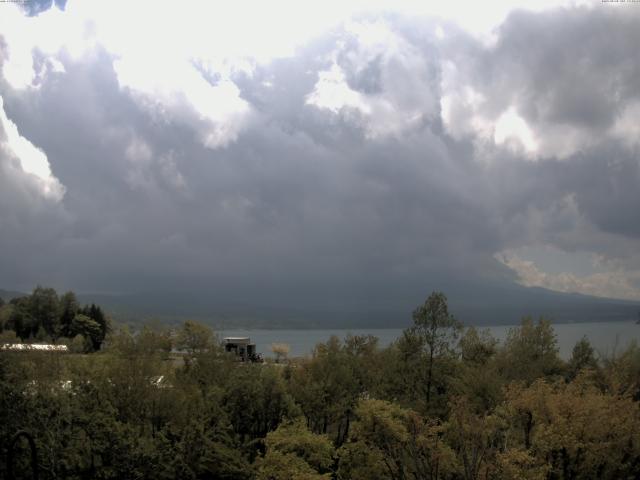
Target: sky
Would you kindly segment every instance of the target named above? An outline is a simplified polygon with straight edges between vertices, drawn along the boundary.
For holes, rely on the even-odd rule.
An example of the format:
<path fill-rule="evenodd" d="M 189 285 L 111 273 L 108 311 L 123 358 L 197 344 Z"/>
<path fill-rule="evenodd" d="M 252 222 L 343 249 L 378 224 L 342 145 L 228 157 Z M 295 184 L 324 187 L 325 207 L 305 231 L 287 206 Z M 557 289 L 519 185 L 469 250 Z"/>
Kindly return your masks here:
<path fill-rule="evenodd" d="M 261 301 L 351 305 L 413 302 L 433 289 L 467 292 L 479 285 L 519 285 L 640 301 L 640 28 L 640 3 L 532 1 L 528 2 L 306 2 L 294 1 L 178 2 L 70 1 L 64 2 L 0 3 L 0 288 L 29 290 L 38 283 L 81 292 L 209 291 L 217 295 Z"/>

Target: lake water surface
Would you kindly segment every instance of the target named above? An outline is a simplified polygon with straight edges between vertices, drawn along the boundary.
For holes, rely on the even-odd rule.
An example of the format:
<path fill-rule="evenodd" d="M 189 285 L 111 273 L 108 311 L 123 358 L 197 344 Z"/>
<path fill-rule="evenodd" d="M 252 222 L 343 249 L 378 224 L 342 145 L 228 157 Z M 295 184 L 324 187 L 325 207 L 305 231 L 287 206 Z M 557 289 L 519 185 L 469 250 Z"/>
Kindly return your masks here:
<path fill-rule="evenodd" d="M 251 330 L 232 329 L 219 332 L 221 338 L 228 336 L 248 336 L 257 345 L 257 351 L 267 357 L 272 356 L 271 349 L 271 343 L 286 343 L 291 347 L 290 356 L 301 356 L 310 355 L 315 345 L 321 342 L 326 342 L 333 334 L 343 340 L 348 334 L 357 335 L 366 335 L 370 334 L 378 337 L 380 346 L 387 346 L 399 337 L 402 333 L 402 329 L 318 329 L 314 330 L 288 329 L 277 330 L 257 329 Z M 570 357 L 573 347 L 583 336 L 587 337 L 598 353 L 609 355 L 615 352 L 620 352 L 629 345 L 632 340 L 640 341 L 640 326 L 632 321 L 618 322 L 556 324 L 552 325 L 556 334 L 561 357 L 566 358 Z M 505 339 L 509 329 L 517 325 L 502 325 L 496 326 L 476 327 L 480 330 L 487 328 L 495 338 L 501 341 Z"/>

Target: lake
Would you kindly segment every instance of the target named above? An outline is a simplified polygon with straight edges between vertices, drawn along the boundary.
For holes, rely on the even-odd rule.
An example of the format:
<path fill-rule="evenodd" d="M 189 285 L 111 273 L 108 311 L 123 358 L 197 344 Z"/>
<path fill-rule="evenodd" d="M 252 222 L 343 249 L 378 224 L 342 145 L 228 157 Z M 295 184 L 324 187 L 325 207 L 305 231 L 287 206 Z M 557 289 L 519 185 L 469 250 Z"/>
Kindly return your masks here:
<path fill-rule="evenodd" d="M 379 346 L 387 346 L 399 337 L 402 333 L 402 329 L 317 329 L 313 330 L 287 329 L 278 330 L 258 329 L 247 330 L 239 329 L 229 329 L 218 332 L 221 338 L 229 336 L 248 336 L 256 345 L 257 351 L 267 357 L 272 357 L 271 348 L 271 343 L 286 343 L 291 347 L 290 356 L 303 356 L 310 355 L 315 345 L 320 342 L 326 342 L 333 334 L 343 340 L 348 334 L 357 335 L 373 335 L 379 338 Z M 629 345 L 632 340 L 640 341 L 640 326 L 631 320 L 618 322 L 554 324 L 553 327 L 556 334 L 561 357 L 568 359 L 576 342 L 586 336 L 598 353 L 609 355 L 614 352 L 620 352 Z M 480 330 L 488 328 L 494 337 L 501 341 L 505 339 L 509 329 L 518 325 L 501 325 L 476 327 Z"/>

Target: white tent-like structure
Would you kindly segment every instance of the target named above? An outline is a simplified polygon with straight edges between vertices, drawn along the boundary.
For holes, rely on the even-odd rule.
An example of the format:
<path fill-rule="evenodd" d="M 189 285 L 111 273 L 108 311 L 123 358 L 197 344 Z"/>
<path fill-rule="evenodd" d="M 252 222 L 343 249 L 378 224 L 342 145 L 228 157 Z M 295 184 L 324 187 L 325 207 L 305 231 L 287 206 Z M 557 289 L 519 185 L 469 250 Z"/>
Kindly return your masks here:
<path fill-rule="evenodd" d="M 64 345 L 40 344 L 27 344 L 20 343 L 16 344 L 4 344 L 0 346 L 0 350 L 7 351 L 38 351 L 61 352 L 69 352 L 68 346 Z"/>

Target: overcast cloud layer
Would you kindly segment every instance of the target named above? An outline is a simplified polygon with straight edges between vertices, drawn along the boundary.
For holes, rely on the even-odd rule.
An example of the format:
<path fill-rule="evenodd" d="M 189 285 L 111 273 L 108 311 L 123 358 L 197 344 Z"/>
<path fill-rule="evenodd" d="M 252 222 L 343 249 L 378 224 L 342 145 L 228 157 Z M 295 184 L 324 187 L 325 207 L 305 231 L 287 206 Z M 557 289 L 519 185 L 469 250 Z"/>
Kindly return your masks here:
<path fill-rule="evenodd" d="M 479 284 L 520 284 L 619 298 L 640 299 L 640 50 L 640 4 L 568 6 L 537 11 L 513 10 L 492 29 L 478 33 L 460 18 L 410 14 L 406 11 L 328 17 L 316 31 L 274 22 L 278 15 L 233 13 L 162 7 L 154 3 L 122 15 L 111 3 L 69 2 L 64 12 L 55 7 L 32 17 L 8 3 L 0 6 L 0 287 L 27 289 L 38 283 L 84 291 L 119 292 L 200 289 L 259 300 L 351 303 L 412 304 L 433 288 L 463 290 Z"/>

